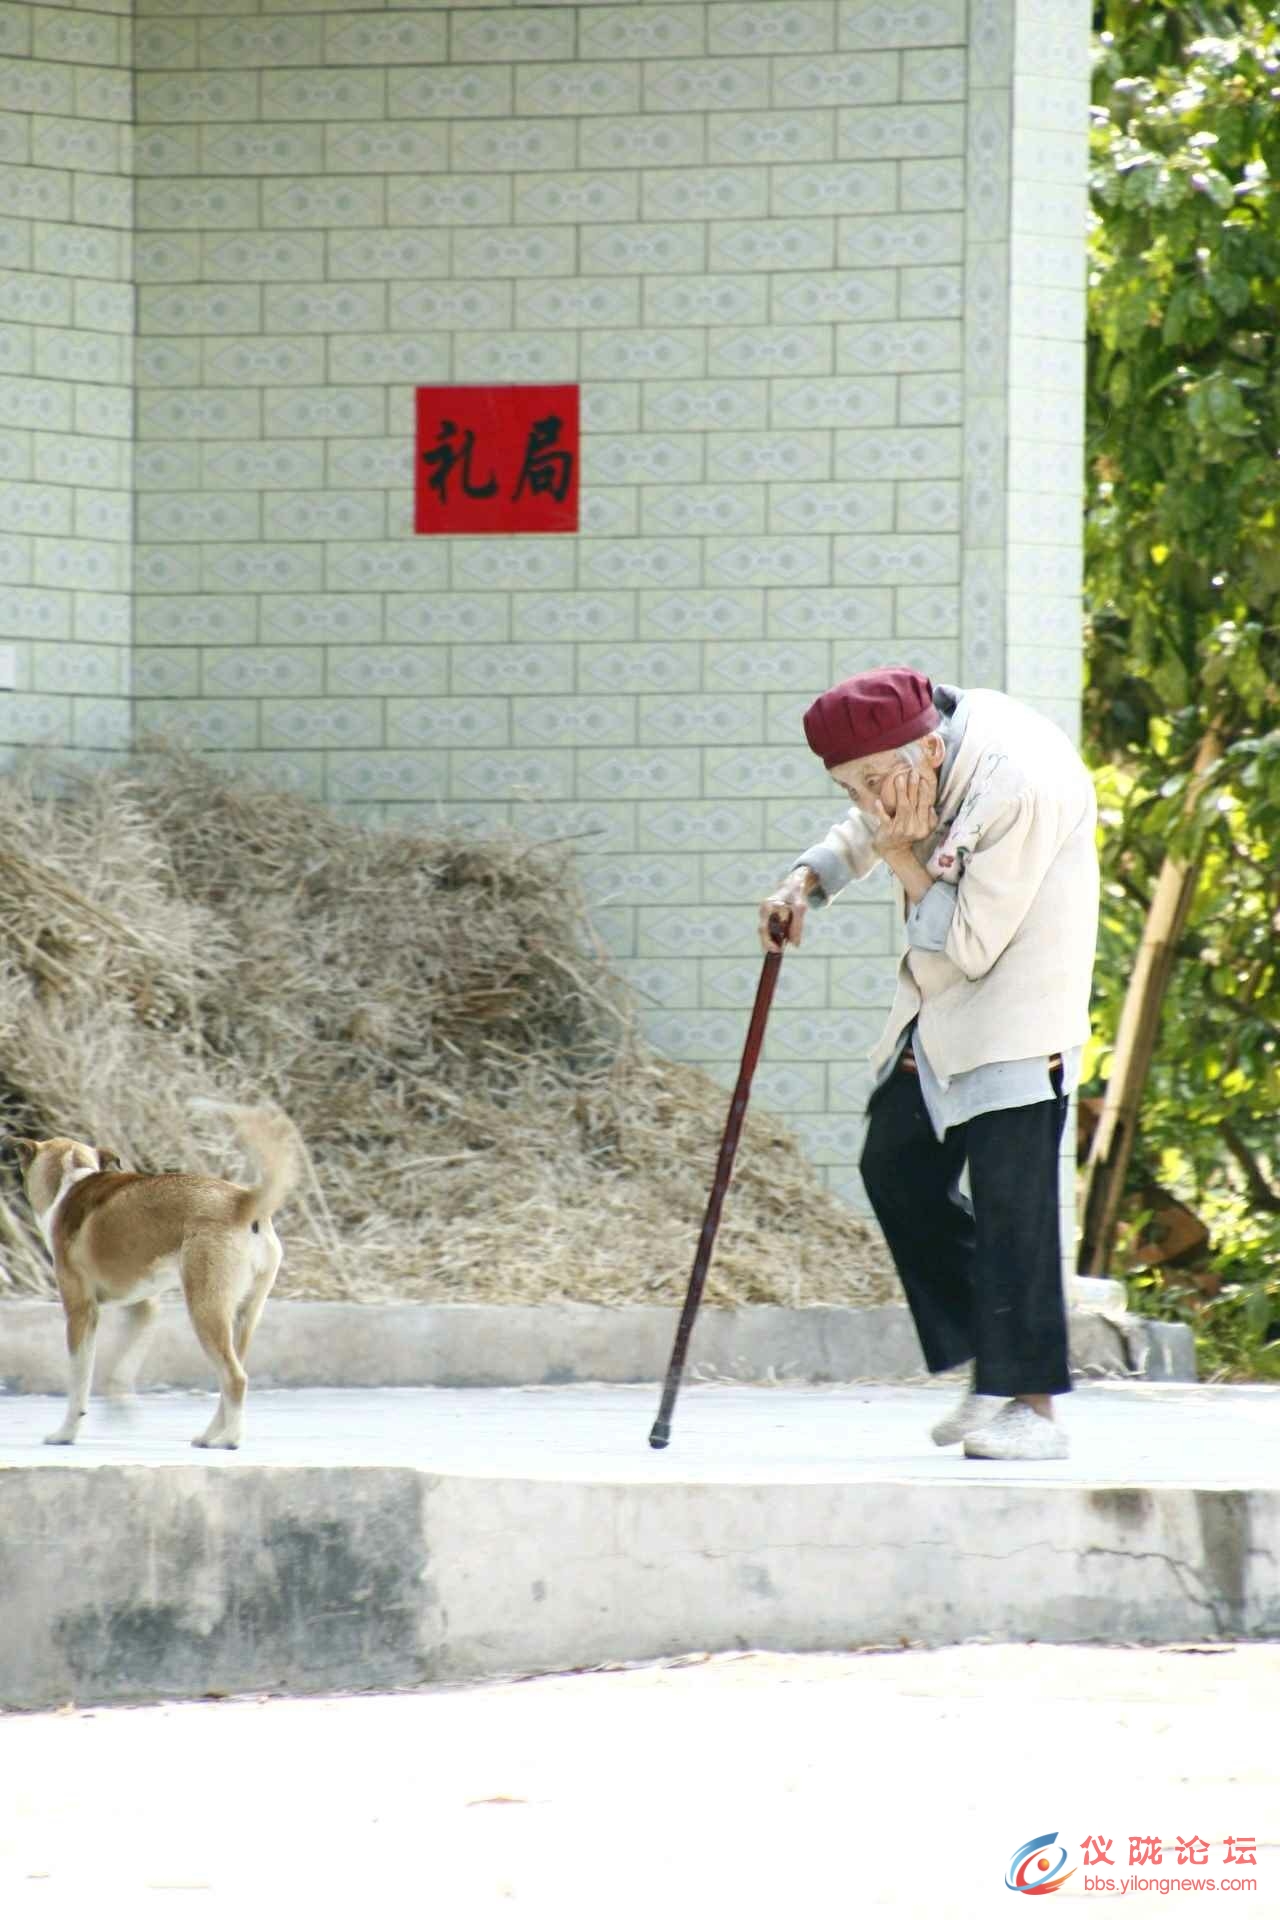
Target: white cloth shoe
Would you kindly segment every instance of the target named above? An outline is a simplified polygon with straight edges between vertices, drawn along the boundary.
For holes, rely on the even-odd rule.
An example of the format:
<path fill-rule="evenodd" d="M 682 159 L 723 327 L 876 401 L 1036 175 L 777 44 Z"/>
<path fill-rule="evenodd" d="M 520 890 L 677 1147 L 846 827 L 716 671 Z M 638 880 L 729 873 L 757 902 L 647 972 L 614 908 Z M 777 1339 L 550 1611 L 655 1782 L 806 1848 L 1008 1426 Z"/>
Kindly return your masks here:
<path fill-rule="evenodd" d="M 992 1420 L 964 1437 L 964 1454 L 970 1458 L 1019 1461 L 1058 1459 L 1067 1457 L 1069 1450 L 1068 1438 L 1057 1423 L 1040 1415 L 1024 1402 L 1009 1400 Z"/>
<path fill-rule="evenodd" d="M 931 1438 L 936 1446 L 943 1447 L 957 1443 L 992 1420 L 1006 1403 L 1000 1396 L 979 1395 L 970 1388 L 952 1411 L 931 1429 Z"/>

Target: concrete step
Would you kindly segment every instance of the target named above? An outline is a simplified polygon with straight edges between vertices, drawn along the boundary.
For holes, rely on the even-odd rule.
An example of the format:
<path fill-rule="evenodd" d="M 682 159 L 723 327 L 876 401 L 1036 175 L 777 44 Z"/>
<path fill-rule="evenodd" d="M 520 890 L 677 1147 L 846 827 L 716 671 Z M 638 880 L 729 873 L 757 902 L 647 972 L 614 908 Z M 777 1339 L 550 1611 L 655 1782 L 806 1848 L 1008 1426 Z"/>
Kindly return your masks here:
<path fill-rule="evenodd" d="M 608 1308 L 568 1302 L 547 1306 L 379 1305 L 276 1301 L 269 1304 L 255 1338 L 250 1367 L 257 1386 L 324 1387 L 414 1386 L 489 1387 L 592 1381 L 620 1384 L 663 1379 L 678 1321 L 678 1305 Z M 922 1354 L 905 1305 L 862 1309 L 832 1307 L 703 1309 L 695 1325 L 689 1360 L 689 1377 L 816 1382 L 908 1379 L 924 1375 Z M 1195 1379 L 1194 1343 L 1189 1329 L 1114 1312 L 1076 1311 L 1070 1315 L 1073 1366 L 1081 1375 L 1125 1375 L 1167 1380 Z M 57 1393 L 66 1381 L 63 1318 L 57 1302 L 0 1303 L 0 1393 Z M 180 1302 L 164 1304 L 138 1385 L 204 1388 L 211 1375 Z M 98 1379 L 106 1378 L 114 1328 L 111 1312 L 104 1314 Z"/>
<path fill-rule="evenodd" d="M 59 1401 L 29 1395 L 0 1398 L 0 1704 L 16 1706 L 273 1690 L 299 1693 L 474 1679 L 745 1647 L 810 1650 L 989 1640 L 1149 1642 L 1280 1636 L 1280 1582 L 1273 1545 L 1280 1520 L 1280 1389 L 1093 1382 L 1059 1404 L 1073 1446 L 1069 1460 L 1031 1465 L 983 1463 L 932 1448 L 926 1431 L 953 1396 L 942 1386 L 689 1386 L 679 1400 L 670 1449 L 655 1454 L 646 1443 L 657 1400 L 653 1387 L 251 1392 L 243 1452 L 195 1456 L 187 1444 L 209 1417 L 208 1395 L 147 1395 L 125 1412 L 94 1403 L 75 1449 L 40 1446 L 62 1415 Z"/>

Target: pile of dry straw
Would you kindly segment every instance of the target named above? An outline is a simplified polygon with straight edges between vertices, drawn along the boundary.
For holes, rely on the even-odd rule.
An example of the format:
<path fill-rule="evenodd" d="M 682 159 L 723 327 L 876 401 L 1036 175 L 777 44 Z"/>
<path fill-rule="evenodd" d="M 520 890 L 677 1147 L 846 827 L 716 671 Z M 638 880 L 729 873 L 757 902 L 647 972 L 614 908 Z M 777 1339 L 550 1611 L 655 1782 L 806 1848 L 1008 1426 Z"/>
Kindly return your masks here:
<path fill-rule="evenodd" d="M 370 829 L 188 758 L 164 756 L 118 771 L 49 784 L 30 772 L 0 782 L 0 1126 L 32 1135 L 65 1133 L 116 1149 L 132 1168 L 193 1167 L 240 1177 L 246 1170 L 220 1116 L 192 1110 L 194 1099 L 275 1100 L 294 1117 L 309 1147 L 315 1179 L 280 1218 L 287 1252 L 280 1293 L 355 1300 L 676 1302 L 685 1288 L 727 1107 L 725 1092 L 700 1072 L 659 1059 L 638 1038 L 626 998 L 595 946 L 564 848 L 538 849 L 516 838 Z M 883 1247 L 827 1195 L 795 1146 L 766 1115 L 749 1114 L 708 1284 L 709 1303 L 869 1303 L 890 1297 Z M 0 1178 L 0 1296 L 49 1292 L 48 1264 L 8 1158 Z"/>

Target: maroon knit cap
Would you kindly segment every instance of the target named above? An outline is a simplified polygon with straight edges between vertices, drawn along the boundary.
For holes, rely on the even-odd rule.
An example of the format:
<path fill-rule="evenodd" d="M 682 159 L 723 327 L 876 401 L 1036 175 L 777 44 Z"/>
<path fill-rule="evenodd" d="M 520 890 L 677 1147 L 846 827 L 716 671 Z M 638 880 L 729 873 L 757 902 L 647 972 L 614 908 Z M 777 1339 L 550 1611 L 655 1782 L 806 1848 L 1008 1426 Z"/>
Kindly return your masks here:
<path fill-rule="evenodd" d="M 939 728 L 940 720 L 929 679 L 911 668 L 899 666 L 856 674 L 818 697 L 803 715 L 807 742 L 828 768 L 907 744 Z"/>

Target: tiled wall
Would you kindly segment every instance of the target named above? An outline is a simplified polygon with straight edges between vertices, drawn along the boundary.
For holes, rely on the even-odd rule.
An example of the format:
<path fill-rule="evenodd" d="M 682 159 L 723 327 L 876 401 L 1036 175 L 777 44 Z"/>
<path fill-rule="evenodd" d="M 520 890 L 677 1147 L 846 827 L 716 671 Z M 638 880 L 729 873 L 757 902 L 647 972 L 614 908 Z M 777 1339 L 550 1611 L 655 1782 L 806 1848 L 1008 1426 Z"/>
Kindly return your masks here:
<path fill-rule="evenodd" d="M 1086 0 L 970 0 L 966 156 L 965 262 L 963 675 L 969 683 L 999 686 L 1052 717 L 1078 740 L 1083 673 L 1082 570 L 1086 178 L 1091 10 Z M 1074 1272 L 1075 1220 L 1074 1114 L 1063 1133 L 1060 1194 L 1065 1268 Z"/>
<path fill-rule="evenodd" d="M 1013 56 L 1008 220 L 1007 549 L 1007 638 L 1003 684 L 1009 692 L 1053 716 L 1078 740 L 1083 679 L 1082 511 L 1085 369 L 1085 234 L 1087 215 L 1087 126 L 1091 8 L 1081 0 L 1020 0 Z M 1075 1112 L 1065 1130 L 1061 1163 L 1062 1242 L 1067 1273 L 1075 1272 Z"/>
<path fill-rule="evenodd" d="M 1025 694 L 1073 728 L 1078 705 L 1078 488 L 1088 7 L 1080 0 L 712 0 L 713 4 L 327 6 L 307 0 L 138 0 L 136 174 L 137 382 L 134 715 L 375 820 L 458 814 L 572 838 L 604 938 L 639 991 L 654 1042 L 731 1080 L 758 971 L 754 903 L 834 813 L 832 788 L 802 743 L 802 708 L 830 680 L 889 659 Z M 412 389 L 419 382 L 580 380 L 584 407 L 583 533 L 577 538 L 450 541 L 410 533 Z M 788 1115 L 838 1190 L 857 1203 L 865 1055 L 890 997 L 897 932 L 889 887 L 874 882 L 821 918 L 785 967 L 756 1097 Z"/>
<path fill-rule="evenodd" d="M 4 2 L 0 7 L 0 750 L 37 744 L 100 752 L 120 749 L 129 735 L 132 400 L 132 24 L 128 6 L 87 2 L 83 9 Z"/>

